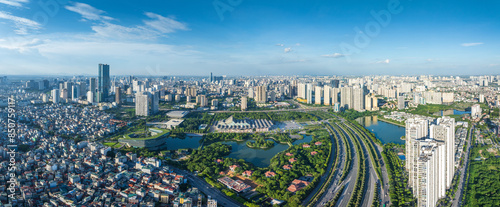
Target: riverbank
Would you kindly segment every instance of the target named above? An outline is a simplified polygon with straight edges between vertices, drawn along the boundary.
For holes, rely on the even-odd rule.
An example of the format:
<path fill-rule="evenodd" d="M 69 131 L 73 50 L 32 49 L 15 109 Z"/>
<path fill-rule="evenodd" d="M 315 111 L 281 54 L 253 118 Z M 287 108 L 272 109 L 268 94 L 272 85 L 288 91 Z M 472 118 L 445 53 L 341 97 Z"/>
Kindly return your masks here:
<path fill-rule="evenodd" d="M 401 127 L 405 127 L 405 125 L 389 119 L 384 118 L 379 116 L 378 119 L 378 120 L 388 123 L 396 125 Z"/>

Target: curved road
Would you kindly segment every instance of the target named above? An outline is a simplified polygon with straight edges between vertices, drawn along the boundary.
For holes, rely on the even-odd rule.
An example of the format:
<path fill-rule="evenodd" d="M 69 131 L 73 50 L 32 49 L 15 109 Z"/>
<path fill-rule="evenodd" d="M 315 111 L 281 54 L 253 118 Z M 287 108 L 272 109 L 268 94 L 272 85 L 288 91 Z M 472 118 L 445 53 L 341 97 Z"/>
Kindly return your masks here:
<path fill-rule="evenodd" d="M 352 150 L 351 151 L 353 154 L 351 163 L 353 163 L 353 167 L 352 168 L 349 172 L 345 179 L 339 186 L 346 185 L 348 185 L 347 186 L 340 197 L 339 200 L 340 201 L 335 204 L 336 207 L 339 206 L 343 207 L 348 205 L 349 202 L 352 195 L 357 178 L 358 170 L 359 167 L 358 156 L 356 152 L 356 148 L 354 146 L 351 139 L 345 131 L 336 123 L 335 123 L 340 129 L 344 135 L 347 139 Z"/>

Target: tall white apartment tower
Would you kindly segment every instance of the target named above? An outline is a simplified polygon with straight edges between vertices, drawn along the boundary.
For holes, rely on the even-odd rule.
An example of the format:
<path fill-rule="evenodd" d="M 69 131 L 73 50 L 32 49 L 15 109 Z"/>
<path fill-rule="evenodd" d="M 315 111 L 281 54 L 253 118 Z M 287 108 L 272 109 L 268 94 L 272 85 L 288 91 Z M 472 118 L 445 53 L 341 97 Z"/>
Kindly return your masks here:
<path fill-rule="evenodd" d="M 331 99 L 332 89 L 330 86 L 326 85 L 325 85 L 323 89 L 323 98 L 324 96 L 323 101 L 324 105 L 332 105 Z"/>
<path fill-rule="evenodd" d="M 405 143 L 406 157 L 406 168 L 409 172 L 409 185 L 411 186 L 415 183 L 419 176 L 416 174 L 418 166 L 416 164 L 418 160 L 419 154 L 420 144 L 419 140 L 424 139 L 428 136 L 428 121 L 424 119 L 415 119 L 411 118 L 406 121 L 406 133 L 405 135 L 406 139 Z"/>
<path fill-rule="evenodd" d="M 446 187 L 449 188 L 451 185 L 454 174 L 455 148 L 455 119 L 445 116 L 437 119 L 436 124 L 430 127 L 430 138 L 434 139 L 438 141 L 444 142 L 445 148 L 446 165 L 445 172 Z"/>
<path fill-rule="evenodd" d="M 310 83 L 306 85 L 306 94 L 307 104 L 312 104 L 312 83 L 311 85 Z"/>
<path fill-rule="evenodd" d="M 323 91 L 322 87 L 318 86 L 316 86 L 315 89 L 315 104 L 320 105 L 321 105 L 322 101 L 321 102 L 322 98 Z"/>

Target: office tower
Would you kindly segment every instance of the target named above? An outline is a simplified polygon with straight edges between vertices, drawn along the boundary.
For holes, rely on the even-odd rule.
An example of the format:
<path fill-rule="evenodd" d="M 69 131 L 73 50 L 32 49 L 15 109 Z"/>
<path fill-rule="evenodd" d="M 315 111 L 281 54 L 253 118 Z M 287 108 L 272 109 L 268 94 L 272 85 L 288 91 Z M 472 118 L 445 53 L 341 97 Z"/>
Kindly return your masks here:
<path fill-rule="evenodd" d="M 52 98 L 52 102 L 55 103 L 59 103 L 60 94 L 59 93 L 59 89 L 53 89 L 51 92 Z"/>
<path fill-rule="evenodd" d="M 446 116 L 438 119 L 436 125 L 432 125 L 430 128 L 430 138 L 440 141 L 445 143 L 445 147 L 446 163 L 445 173 L 446 187 L 450 188 L 454 173 L 455 149 L 455 119 Z"/>
<path fill-rule="evenodd" d="M 259 103 L 265 103 L 267 101 L 267 97 L 266 88 L 265 86 L 257 86 L 255 91 L 256 93 L 256 102 Z"/>
<path fill-rule="evenodd" d="M 137 95 L 136 96 L 136 101 L 135 106 L 136 104 L 136 115 L 139 116 L 148 116 L 154 114 L 158 112 L 159 102 L 159 92 L 157 91 L 151 93 L 146 91 L 135 94 Z"/>
<path fill-rule="evenodd" d="M 297 97 L 302 99 L 306 99 L 306 95 L 307 91 L 306 92 L 307 86 L 307 85 L 303 83 L 300 83 L 299 82 L 298 87 Z"/>
<path fill-rule="evenodd" d="M 213 75 L 211 71 L 210 76 L 210 81 L 212 84 L 213 80 Z"/>
<path fill-rule="evenodd" d="M 398 109 L 401 110 L 405 108 L 405 100 L 404 96 L 399 95 L 397 101 L 398 99 Z"/>
<path fill-rule="evenodd" d="M 353 96 L 352 101 L 354 106 L 353 107 L 354 110 L 359 111 L 360 111 L 364 110 L 364 106 L 365 102 L 364 99 L 365 97 L 363 88 L 354 88 L 353 91 Z"/>
<path fill-rule="evenodd" d="M 276 92 L 275 91 L 271 91 L 269 94 L 270 99 L 271 100 L 269 101 L 274 103 L 276 100 Z"/>
<path fill-rule="evenodd" d="M 307 104 L 312 104 L 312 91 L 313 89 L 312 84 L 308 83 L 306 86 L 306 96 Z"/>
<path fill-rule="evenodd" d="M 480 118 L 482 115 L 482 110 L 479 104 L 476 104 L 472 106 L 471 109 L 471 116 L 473 119 Z"/>
<path fill-rule="evenodd" d="M 99 68 L 98 89 L 98 102 L 102 102 L 106 100 L 108 98 L 110 87 L 110 76 L 109 74 L 110 70 L 109 65 L 105 64 L 99 64 Z"/>
<path fill-rule="evenodd" d="M 344 109 L 348 109 L 352 108 L 353 105 L 352 100 L 353 102 L 352 98 L 353 88 L 349 87 L 342 87 L 341 90 L 340 94 L 341 98 L 340 103 L 340 107 Z"/>
<path fill-rule="evenodd" d="M 95 93 L 97 88 L 96 85 L 96 78 L 90 78 L 89 83 L 89 91 L 93 91 L 91 92 Z"/>
<path fill-rule="evenodd" d="M 71 90 L 72 92 L 72 100 L 75 101 L 79 98 L 80 88 L 80 86 L 76 84 L 74 85 L 73 85 Z"/>
<path fill-rule="evenodd" d="M 244 111 L 247 109 L 247 97 L 241 97 L 241 110 Z"/>
<path fill-rule="evenodd" d="M 87 94 L 87 101 L 90 103 L 94 103 L 94 92 L 90 91 L 88 91 Z"/>
<path fill-rule="evenodd" d="M 331 83 L 331 87 L 335 88 L 339 88 L 339 85 L 340 81 L 338 80 L 331 80 L 330 83 Z"/>
<path fill-rule="evenodd" d="M 322 87 L 320 86 L 316 86 L 315 89 L 315 101 L 314 103 L 318 105 L 321 105 L 322 103 L 322 92 L 323 94 Z"/>
<path fill-rule="evenodd" d="M 71 98 L 73 97 L 72 94 L 72 85 L 74 85 L 70 82 L 65 82 L 64 85 L 64 89 L 66 89 L 67 93 L 67 98 Z"/>
<path fill-rule="evenodd" d="M 115 90 L 115 101 L 117 104 L 121 104 L 121 87 L 116 87 Z"/>
<path fill-rule="evenodd" d="M 323 97 L 324 97 L 323 99 L 324 105 L 328 105 L 326 106 L 332 105 L 331 98 L 332 92 L 332 88 L 329 86 L 325 85 L 323 89 Z"/>
<path fill-rule="evenodd" d="M 254 90 L 251 86 L 248 90 L 248 98 L 252 98 L 253 100 L 254 96 Z"/>

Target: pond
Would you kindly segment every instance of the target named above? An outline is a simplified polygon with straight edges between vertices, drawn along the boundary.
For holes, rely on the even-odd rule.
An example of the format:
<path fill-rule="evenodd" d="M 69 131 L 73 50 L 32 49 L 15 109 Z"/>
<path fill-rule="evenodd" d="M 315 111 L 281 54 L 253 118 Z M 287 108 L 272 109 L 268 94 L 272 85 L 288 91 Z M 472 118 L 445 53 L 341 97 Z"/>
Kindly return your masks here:
<path fill-rule="evenodd" d="M 221 144 L 226 144 L 232 146 L 232 152 L 227 156 L 235 159 L 242 159 L 253 164 L 258 167 L 266 167 L 270 165 L 270 161 L 272 157 L 281 152 L 289 148 L 290 147 L 286 144 L 275 143 L 273 147 L 265 149 L 254 148 L 250 148 L 246 145 L 246 141 L 236 142 L 238 141 L 225 141 Z M 311 142 L 312 140 L 312 136 L 303 135 L 303 139 L 296 140 L 292 143 L 293 145 Z M 272 140 L 271 138 L 267 140 Z"/>
<path fill-rule="evenodd" d="M 405 128 L 388 122 L 379 121 L 377 116 L 368 116 L 364 117 L 361 117 L 355 120 L 367 129 L 373 133 L 374 133 L 377 138 L 380 139 L 383 144 L 388 143 L 404 144 L 406 141 L 399 139 L 405 135 Z"/>
<path fill-rule="evenodd" d="M 202 138 L 202 136 L 188 135 L 186 135 L 186 138 L 173 138 L 171 137 L 167 138 L 166 143 L 166 149 L 169 150 L 188 149 L 188 148 L 193 149 L 195 149 L 199 147 L 200 145 L 200 141 Z"/>

